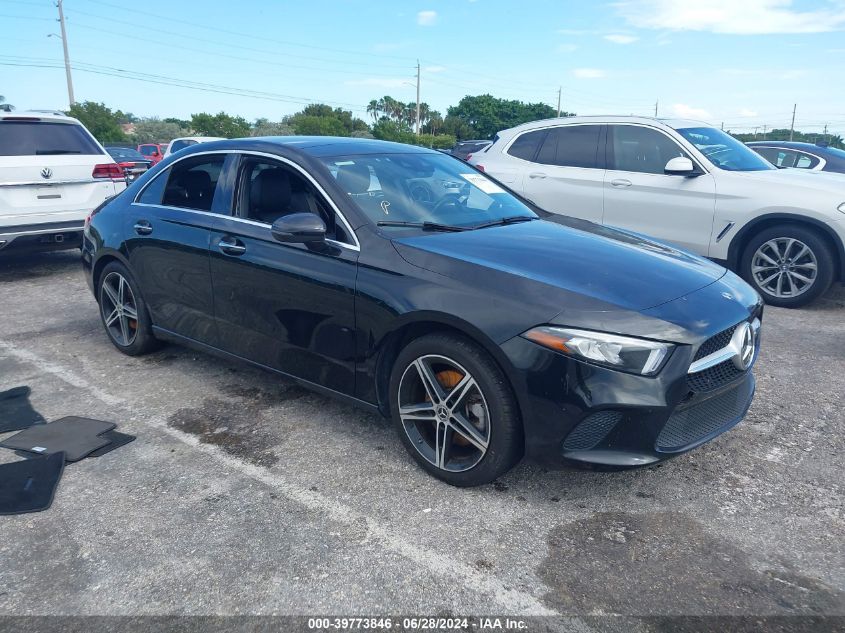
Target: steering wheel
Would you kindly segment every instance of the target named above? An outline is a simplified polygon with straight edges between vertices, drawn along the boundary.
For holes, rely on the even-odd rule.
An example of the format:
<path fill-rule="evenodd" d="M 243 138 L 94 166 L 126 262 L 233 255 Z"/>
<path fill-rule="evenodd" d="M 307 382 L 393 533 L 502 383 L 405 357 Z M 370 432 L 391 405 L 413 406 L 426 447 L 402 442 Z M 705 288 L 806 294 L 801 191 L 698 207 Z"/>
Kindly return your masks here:
<path fill-rule="evenodd" d="M 452 196 L 445 196 L 435 204 L 432 210 L 432 215 L 436 215 L 440 211 L 449 207 L 462 207 L 461 203 L 458 197 Z"/>

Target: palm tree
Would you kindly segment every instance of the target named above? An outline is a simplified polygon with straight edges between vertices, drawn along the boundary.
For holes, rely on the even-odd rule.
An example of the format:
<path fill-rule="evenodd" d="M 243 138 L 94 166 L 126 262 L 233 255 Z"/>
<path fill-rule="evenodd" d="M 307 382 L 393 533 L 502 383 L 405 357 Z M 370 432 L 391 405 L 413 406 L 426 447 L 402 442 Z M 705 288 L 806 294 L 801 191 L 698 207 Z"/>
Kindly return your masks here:
<path fill-rule="evenodd" d="M 374 122 L 377 122 L 381 111 L 381 104 L 379 100 L 371 100 L 367 106 L 367 113 L 372 115 Z"/>

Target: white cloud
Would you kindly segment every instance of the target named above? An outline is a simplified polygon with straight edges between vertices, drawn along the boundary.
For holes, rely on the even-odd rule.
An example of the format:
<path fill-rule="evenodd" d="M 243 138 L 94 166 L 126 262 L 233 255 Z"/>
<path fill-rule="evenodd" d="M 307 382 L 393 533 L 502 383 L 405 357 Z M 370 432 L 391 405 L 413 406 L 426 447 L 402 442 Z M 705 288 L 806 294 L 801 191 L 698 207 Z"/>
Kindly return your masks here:
<path fill-rule="evenodd" d="M 709 112 L 700 108 L 696 108 L 686 104 L 674 104 L 672 107 L 672 111 L 674 115 L 680 118 L 695 119 L 708 119 L 712 118 Z"/>
<path fill-rule="evenodd" d="M 578 49 L 578 47 L 576 44 L 568 43 L 563 43 L 556 46 L 556 51 L 560 53 L 565 53 L 572 52 Z"/>
<path fill-rule="evenodd" d="M 606 71 L 600 69 L 590 68 L 579 68 L 573 70 L 573 75 L 578 78 L 583 79 L 593 79 L 602 78 L 606 76 Z"/>
<path fill-rule="evenodd" d="M 745 108 L 744 108 L 739 111 L 739 116 L 744 117 L 756 117 L 760 114 L 756 111 Z"/>
<path fill-rule="evenodd" d="M 845 5 L 837 1 L 828 8 L 818 8 L 811 10 L 799 10 L 793 7 L 793 0 L 711 0 L 695 2 L 682 2 L 678 0 L 628 0 L 615 3 L 616 10 L 632 25 L 639 28 L 702 31 L 730 34 L 820 33 L 845 29 Z"/>
<path fill-rule="evenodd" d="M 613 43 L 618 44 L 624 45 L 629 44 L 636 42 L 639 38 L 634 36 L 621 34 L 610 34 L 604 36 L 603 40 L 604 39 Z"/>
<path fill-rule="evenodd" d="M 425 26 L 432 26 L 436 23 L 437 19 L 437 12 L 432 10 L 425 10 L 417 13 L 417 21 L 418 25 Z"/>

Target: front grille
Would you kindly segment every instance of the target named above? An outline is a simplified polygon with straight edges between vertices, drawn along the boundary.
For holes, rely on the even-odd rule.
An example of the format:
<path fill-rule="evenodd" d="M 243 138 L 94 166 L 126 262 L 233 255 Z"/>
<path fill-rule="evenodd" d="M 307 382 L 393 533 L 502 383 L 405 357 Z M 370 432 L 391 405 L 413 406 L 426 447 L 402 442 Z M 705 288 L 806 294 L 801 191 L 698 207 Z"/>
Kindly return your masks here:
<path fill-rule="evenodd" d="M 738 369 L 731 359 L 728 360 L 696 373 L 687 375 L 687 383 L 691 391 L 698 393 L 705 393 L 713 391 L 737 379 L 746 373 L 745 371 Z"/>
<path fill-rule="evenodd" d="M 601 411 L 587 417 L 574 428 L 567 437 L 563 445 L 563 450 L 587 450 L 591 449 L 604 439 L 622 418 L 622 414 L 617 411 Z"/>
<path fill-rule="evenodd" d="M 704 342 L 698 350 L 694 357 L 693 362 L 697 361 L 709 355 L 726 347 L 730 342 L 733 334 L 739 324 L 737 324 L 715 335 Z"/>
<path fill-rule="evenodd" d="M 745 413 L 753 393 L 753 381 L 749 378 L 734 388 L 687 407 L 672 414 L 656 440 L 655 449 L 662 452 L 676 452 L 685 449 L 691 445 L 732 425 Z"/>

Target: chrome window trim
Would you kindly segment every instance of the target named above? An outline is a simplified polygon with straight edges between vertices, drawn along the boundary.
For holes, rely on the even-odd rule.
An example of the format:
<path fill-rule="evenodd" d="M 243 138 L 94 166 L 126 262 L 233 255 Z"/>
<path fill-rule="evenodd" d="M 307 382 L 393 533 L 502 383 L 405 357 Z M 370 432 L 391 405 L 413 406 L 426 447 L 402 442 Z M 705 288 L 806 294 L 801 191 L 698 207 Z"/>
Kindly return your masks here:
<path fill-rule="evenodd" d="M 152 183 L 169 171 L 175 165 L 183 161 L 197 156 L 212 155 L 221 155 L 225 156 L 236 153 L 242 155 L 258 156 L 278 161 L 296 170 L 308 180 L 329 204 L 355 243 L 351 244 L 327 238 L 326 242 L 360 253 L 360 243 L 354 231 L 344 215 L 339 209 L 332 198 L 325 191 L 319 183 L 302 167 L 289 159 L 270 153 L 251 150 L 215 150 L 192 153 L 174 161 L 144 185 L 132 201 L 135 205 L 179 210 L 226 218 L 252 225 L 270 228 L 270 224 L 209 211 L 197 210 L 158 204 L 143 203 L 138 200 Z"/>

